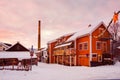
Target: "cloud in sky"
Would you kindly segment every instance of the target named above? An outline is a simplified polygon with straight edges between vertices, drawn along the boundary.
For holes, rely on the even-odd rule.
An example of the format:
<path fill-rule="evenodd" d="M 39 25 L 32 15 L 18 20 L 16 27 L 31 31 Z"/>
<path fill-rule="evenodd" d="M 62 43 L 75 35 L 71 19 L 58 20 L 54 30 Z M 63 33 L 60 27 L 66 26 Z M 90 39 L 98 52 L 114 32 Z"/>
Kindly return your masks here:
<path fill-rule="evenodd" d="M 15 43 L 18 41 L 19 41 L 25 45 L 27 47 L 31 47 L 31 45 L 34 45 L 34 47 L 37 47 L 37 32 L 38 20 L 41 20 L 42 34 L 42 47 L 46 45 L 47 42 L 65 34 L 75 32 L 84 27 L 87 27 L 88 24 L 96 24 L 100 22 L 100 21 L 104 21 L 107 25 L 113 15 L 113 12 L 119 10 L 120 4 L 119 6 L 120 1 L 110 0 L 109 1 L 103 0 L 95 1 L 97 0 L 51 0 L 53 1 L 49 0 L 1 0 L 0 3 L 0 41 L 2 42 Z"/>

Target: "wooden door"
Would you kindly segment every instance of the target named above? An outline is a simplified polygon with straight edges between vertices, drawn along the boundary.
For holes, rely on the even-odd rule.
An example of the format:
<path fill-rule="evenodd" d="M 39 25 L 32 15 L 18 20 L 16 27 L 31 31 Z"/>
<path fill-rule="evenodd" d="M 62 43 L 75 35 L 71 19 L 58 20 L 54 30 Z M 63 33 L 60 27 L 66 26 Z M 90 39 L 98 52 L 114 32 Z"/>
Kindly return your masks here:
<path fill-rule="evenodd" d="M 107 43 L 106 42 L 102 42 L 102 50 L 103 52 L 107 52 Z"/>

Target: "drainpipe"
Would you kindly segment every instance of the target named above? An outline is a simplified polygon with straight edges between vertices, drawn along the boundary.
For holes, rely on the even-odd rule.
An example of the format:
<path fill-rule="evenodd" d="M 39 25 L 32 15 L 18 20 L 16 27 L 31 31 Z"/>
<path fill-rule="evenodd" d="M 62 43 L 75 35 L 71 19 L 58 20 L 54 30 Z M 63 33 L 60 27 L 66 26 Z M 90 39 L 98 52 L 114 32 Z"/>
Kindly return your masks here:
<path fill-rule="evenodd" d="M 64 53 L 62 56 L 62 65 L 64 65 Z"/>
<path fill-rule="evenodd" d="M 77 57 L 76 59 L 77 55 L 76 51 L 77 53 L 76 46 L 76 38 L 74 42 L 75 46 L 74 44 L 75 54 L 75 59 L 74 57 L 75 62 L 74 60 L 75 64 L 74 62 L 75 66 L 77 65 L 76 62 Z"/>
<path fill-rule="evenodd" d="M 71 65 L 71 47 L 70 49 L 70 67 Z"/>
<path fill-rule="evenodd" d="M 62 58 L 62 63 L 64 66 L 65 58 L 64 60 L 65 54 L 66 49 L 64 49 L 64 52 Z"/>
<path fill-rule="evenodd" d="M 90 39 L 89 37 L 90 41 L 90 51 L 89 62 L 89 66 L 91 66 L 92 56 L 92 34 L 90 32 Z"/>
<path fill-rule="evenodd" d="M 72 65 L 71 62 L 71 54 L 70 57 L 70 67 Z"/>

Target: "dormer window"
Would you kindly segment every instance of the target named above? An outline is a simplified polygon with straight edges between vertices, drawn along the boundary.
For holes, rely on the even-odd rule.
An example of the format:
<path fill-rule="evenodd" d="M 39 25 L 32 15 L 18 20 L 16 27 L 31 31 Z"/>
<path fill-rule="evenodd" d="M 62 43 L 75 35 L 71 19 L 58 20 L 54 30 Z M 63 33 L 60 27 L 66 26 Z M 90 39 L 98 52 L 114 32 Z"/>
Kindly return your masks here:
<path fill-rule="evenodd" d="M 57 44 L 61 43 L 60 42 L 60 39 L 58 39 Z"/>
<path fill-rule="evenodd" d="M 61 42 L 59 38 L 58 43 L 60 43 Z"/>
<path fill-rule="evenodd" d="M 62 41 L 63 42 L 67 41 L 66 40 L 65 36 Z"/>
<path fill-rule="evenodd" d="M 84 50 L 88 50 L 88 42 L 86 42 L 82 45 L 84 45 Z"/>

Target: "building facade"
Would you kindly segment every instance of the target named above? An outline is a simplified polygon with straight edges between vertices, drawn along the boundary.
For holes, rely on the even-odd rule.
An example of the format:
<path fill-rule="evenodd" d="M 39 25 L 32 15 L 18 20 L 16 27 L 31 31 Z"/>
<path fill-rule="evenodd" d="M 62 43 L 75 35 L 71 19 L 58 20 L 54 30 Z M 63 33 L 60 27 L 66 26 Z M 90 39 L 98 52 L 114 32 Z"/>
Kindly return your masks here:
<path fill-rule="evenodd" d="M 48 63 L 48 52 L 47 48 L 40 48 L 42 49 L 38 49 L 40 50 L 35 52 L 37 53 L 35 53 L 37 56 L 39 62 Z"/>
<path fill-rule="evenodd" d="M 82 30 L 78 32 L 66 35 L 63 36 L 59 38 L 48 43 L 49 62 L 52 63 L 56 63 L 65 65 L 74 66 L 95 66 L 105 64 L 111 63 L 109 62 L 112 61 L 111 55 L 110 52 L 110 39 L 111 35 L 110 34 L 106 29 L 106 27 L 104 23 L 102 22 L 100 23 L 96 26 L 90 26 L 88 27 L 84 30 Z"/>

